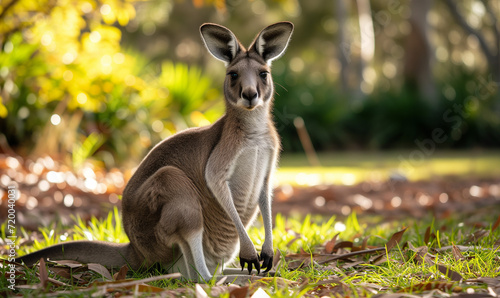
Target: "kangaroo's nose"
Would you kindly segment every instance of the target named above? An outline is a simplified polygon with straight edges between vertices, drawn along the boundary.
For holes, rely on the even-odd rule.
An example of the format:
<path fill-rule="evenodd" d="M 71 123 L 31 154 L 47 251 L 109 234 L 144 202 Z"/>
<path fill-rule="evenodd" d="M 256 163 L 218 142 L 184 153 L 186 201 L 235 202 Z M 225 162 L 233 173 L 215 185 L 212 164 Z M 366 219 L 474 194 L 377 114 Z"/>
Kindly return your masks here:
<path fill-rule="evenodd" d="M 258 93 L 254 90 L 245 90 L 244 92 L 243 90 L 241 97 L 246 100 L 250 102 L 258 97 Z"/>

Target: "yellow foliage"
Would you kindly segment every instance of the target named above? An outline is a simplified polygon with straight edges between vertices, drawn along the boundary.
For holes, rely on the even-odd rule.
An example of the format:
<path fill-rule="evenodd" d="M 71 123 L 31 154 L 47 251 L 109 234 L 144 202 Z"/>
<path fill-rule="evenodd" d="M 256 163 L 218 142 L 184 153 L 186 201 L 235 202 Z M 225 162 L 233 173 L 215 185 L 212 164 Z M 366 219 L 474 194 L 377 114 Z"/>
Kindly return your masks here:
<path fill-rule="evenodd" d="M 3 106 L 2 99 L 3 101 L 1 94 L 0 97 L 0 116 L 1 118 L 5 118 L 6 117 L 8 113 L 7 109 L 4 104 Z"/>
<path fill-rule="evenodd" d="M 0 104 L 0 117 L 10 117 L 15 120 L 18 110 L 27 111 L 30 118 L 22 128 L 41 138 L 33 140 L 37 147 L 34 151 L 61 150 L 50 154 L 66 154 L 74 149 L 63 134 L 73 135 L 90 133 L 89 128 L 99 130 L 106 143 L 111 142 L 118 159 L 132 155 L 140 156 L 145 147 L 151 146 L 151 130 L 163 136 L 190 125 L 202 125 L 213 119 L 194 110 L 209 111 L 214 107 L 210 102 L 218 97 L 210 88 L 211 82 L 196 68 L 189 68 L 184 65 L 164 64 L 162 74 L 139 77 L 148 62 L 139 54 L 126 52 L 119 46 L 123 34 L 116 25 L 126 26 L 136 15 L 133 1 L 121 0 L 11 0 L 0 7 L 0 43 L 5 50 L 0 52 L 0 88 L 3 92 Z M 71 120 L 72 126 L 62 128 L 49 120 L 53 114 L 60 115 L 64 124 Z M 222 5 L 224 1 L 212 0 L 208 3 Z M 49 147 L 41 148 L 44 142 L 51 143 Z M 91 126 L 84 121 L 96 121 Z"/>

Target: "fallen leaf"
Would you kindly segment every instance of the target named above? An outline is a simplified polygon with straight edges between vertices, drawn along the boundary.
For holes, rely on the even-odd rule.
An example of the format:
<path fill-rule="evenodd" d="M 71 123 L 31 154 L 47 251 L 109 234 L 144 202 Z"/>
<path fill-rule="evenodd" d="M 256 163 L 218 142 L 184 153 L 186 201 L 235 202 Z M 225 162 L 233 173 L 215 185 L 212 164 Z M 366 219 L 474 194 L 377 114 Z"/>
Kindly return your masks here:
<path fill-rule="evenodd" d="M 451 297 L 456 298 L 488 298 L 495 297 L 490 294 L 486 293 L 474 293 L 470 294 L 466 293 L 460 293 Z"/>
<path fill-rule="evenodd" d="M 454 289 L 456 284 L 455 283 L 447 282 L 439 282 L 435 281 L 437 282 L 426 282 L 415 284 L 405 288 L 400 289 L 397 293 L 410 293 L 428 291 L 435 290 L 448 291 Z"/>
<path fill-rule="evenodd" d="M 100 274 L 105 278 L 109 280 L 113 280 L 113 279 L 110 273 L 107 268 L 106 268 L 100 264 L 95 263 L 92 263 L 88 264 L 88 269 L 96 272 Z"/>
<path fill-rule="evenodd" d="M 220 286 L 224 284 L 224 283 L 227 279 L 227 276 L 223 276 L 220 280 L 216 282 L 216 286 Z"/>
<path fill-rule="evenodd" d="M 478 230 L 476 231 L 470 235 L 469 236 L 465 242 L 468 243 L 477 243 L 480 239 L 489 235 L 490 231 L 486 230 Z"/>
<path fill-rule="evenodd" d="M 124 280 L 129 269 L 127 265 L 125 265 L 120 268 L 119 272 L 115 273 L 113 277 L 115 278 L 113 279 L 117 281 L 121 280 Z"/>
<path fill-rule="evenodd" d="M 70 279 L 72 276 L 70 272 L 71 269 L 66 267 L 52 267 L 49 269 L 57 275 L 67 279 Z"/>
<path fill-rule="evenodd" d="M 351 248 L 351 250 L 353 246 L 353 242 L 351 241 L 342 241 L 340 242 L 335 244 L 334 249 L 333 247 L 333 252 L 335 252 L 342 248 Z"/>
<path fill-rule="evenodd" d="M 336 242 L 337 236 L 338 238 L 339 233 L 336 234 L 336 235 L 332 237 L 332 239 L 328 241 L 325 245 L 325 251 L 327 254 L 331 254 L 333 253 Z"/>
<path fill-rule="evenodd" d="M 319 281 L 315 284 L 318 285 L 333 284 L 349 286 L 347 284 L 343 282 L 341 278 L 331 277 L 328 279 Z"/>
<path fill-rule="evenodd" d="M 374 256 L 370 259 L 370 263 L 374 265 L 379 265 L 384 263 L 387 262 L 387 255 L 385 254 L 380 254 L 382 255 Z"/>
<path fill-rule="evenodd" d="M 78 292 L 74 292 L 80 294 L 87 291 L 95 291 L 99 293 L 103 291 L 108 292 L 112 292 L 118 289 L 144 290 L 145 292 L 160 291 L 160 289 L 165 292 L 165 289 L 163 289 L 147 285 L 146 283 L 164 279 L 177 279 L 183 276 L 179 273 L 173 273 L 171 274 L 156 276 L 138 280 L 132 279 L 127 280 L 111 281 L 107 281 L 101 282 L 97 281 L 91 284 L 85 289 L 79 289 Z M 71 291 L 67 293 L 72 293 Z"/>
<path fill-rule="evenodd" d="M 387 251 L 391 251 L 401 240 L 404 233 L 407 229 L 408 228 L 405 228 L 393 234 L 389 241 L 388 241 L 386 245 Z"/>
<path fill-rule="evenodd" d="M 236 288 L 234 289 L 229 292 L 230 298 L 245 298 L 247 295 L 249 288 L 248 286 L 244 286 L 246 287 L 242 287 Z"/>
<path fill-rule="evenodd" d="M 203 289 L 200 285 L 201 284 L 196 284 L 195 288 L 195 292 L 196 298 L 208 298 L 208 295 Z"/>
<path fill-rule="evenodd" d="M 491 229 L 491 232 L 495 231 L 498 227 L 500 224 L 500 214 L 497 219 Z"/>
<path fill-rule="evenodd" d="M 361 250 L 365 250 L 367 246 L 367 243 L 368 239 L 372 236 L 366 236 L 363 240 L 361 247 L 360 251 Z"/>
<path fill-rule="evenodd" d="M 460 274 L 455 271 L 454 271 L 443 265 L 437 265 L 438 270 L 453 281 L 459 281 L 463 280 L 463 278 Z"/>
<path fill-rule="evenodd" d="M 156 293 L 165 291 L 165 289 L 149 285 L 145 284 L 139 284 L 137 285 L 128 289 L 133 289 L 138 292 L 143 293 Z"/>
<path fill-rule="evenodd" d="M 434 265 L 434 261 L 432 260 L 436 257 L 428 252 L 428 248 L 427 246 L 423 246 L 416 248 L 409 242 L 408 245 L 409 245 L 409 249 L 415 252 L 415 260 L 420 264 L 424 262 L 429 265 Z"/>
<path fill-rule="evenodd" d="M 40 284 L 43 289 L 45 289 L 47 288 L 48 280 L 48 273 L 45 261 L 42 257 L 39 262 L 39 272 Z"/>
<path fill-rule="evenodd" d="M 340 266 L 342 269 L 346 269 L 351 268 L 357 266 L 361 264 L 365 264 L 367 262 L 363 261 L 354 261 L 356 262 L 345 263 L 344 265 Z"/>
<path fill-rule="evenodd" d="M 461 250 L 453 244 L 452 245 L 452 252 L 453 256 L 456 261 L 463 260 L 465 259 L 462 253 L 461 254 Z"/>
<path fill-rule="evenodd" d="M 53 263 L 59 265 L 66 266 L 72 268 L 77 268 L 85 266 L 81 263 L 73 260 L 51 260 L 50 263 Z"/>
<path fill-rule="evenodd" d="M 310 291 L 311 295 L 318 297 L 328 296 L 327 297 L 333 296 L 333 297 L 337 296 L 344 297 L 344 296 L 348 297 L 348 295 L 346 295 L 345 291 L 348 287 L 347 285 L 343 285 L 337 284 L 339 285 L 325 284 L 320 284 L 314 288 Z"/>
<path fill-rule="evenodd" d="M 493 296 L 500 296 L 500 277 L 492 278 L 494 277 L 481 277 L 477 279 L 478 282 L 486 284 L 488 286 L 488 290 L 492 295 Z"/>
<path fill-rule="evenodd" d="M 425 232 L 424 238 L 424 242 L 425 244 L 429 243 L 430 238 L 430 234 L 431 228 L 430 226 L 428 227 L 427 228 Z"/>

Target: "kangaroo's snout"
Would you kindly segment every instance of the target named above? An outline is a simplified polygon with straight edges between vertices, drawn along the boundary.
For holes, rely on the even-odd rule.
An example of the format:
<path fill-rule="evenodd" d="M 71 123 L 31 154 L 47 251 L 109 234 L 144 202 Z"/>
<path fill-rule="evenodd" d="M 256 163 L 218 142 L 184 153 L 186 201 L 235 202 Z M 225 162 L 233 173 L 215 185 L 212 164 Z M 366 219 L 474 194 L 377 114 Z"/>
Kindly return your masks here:
<path fill-rule="evenodd" d="M 257 90 L 253 89 L 254 88 L 250 88 L 242 91 L 241 96 L 244 100 L 243 105 L 244 103 L 245 108 L 250 109 L 251 109 L 258 105 L 258 98 L 259 94 L 258 94 Z"/>
<path fill-rule="evenodd" d="M 250 102 L 258 97 L 258 92 L 255 90 L 245 90 L 247 91 L 243 91 L 241 95 L 242 98 L 247 100 L 250 101 Z"/>

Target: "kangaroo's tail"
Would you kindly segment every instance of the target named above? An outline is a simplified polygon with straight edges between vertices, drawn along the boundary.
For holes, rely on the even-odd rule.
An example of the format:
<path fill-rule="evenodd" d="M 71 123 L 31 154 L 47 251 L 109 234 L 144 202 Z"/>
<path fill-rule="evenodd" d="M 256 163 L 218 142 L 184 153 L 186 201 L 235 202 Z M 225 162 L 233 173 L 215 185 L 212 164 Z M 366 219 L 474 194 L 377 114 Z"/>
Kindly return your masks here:
<path fill-rule="evenodd" d="M 23 262 L 28 266 L 32 266 L 42 258 L 53 260 L 73 260 L 84 263 L 97 263 L 107 267 L 120 267 L 127 264 L 133 267 L 137 267 L 141 265 L 141 260 L 130 244 L 131 243 L 119 244 L 101 241 L 74 241 L 57 244 L 29 254 L 16 258 L 16 262 Z"/>

